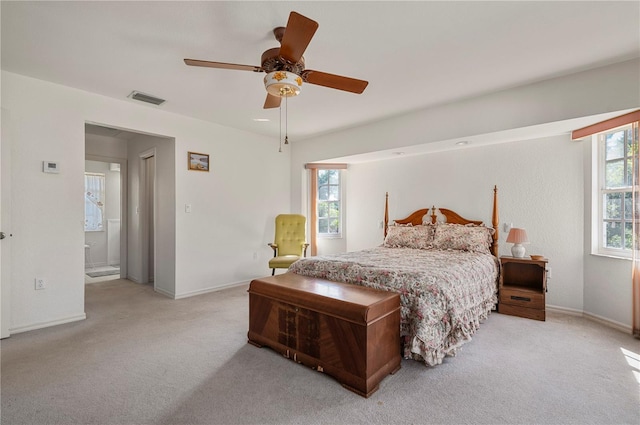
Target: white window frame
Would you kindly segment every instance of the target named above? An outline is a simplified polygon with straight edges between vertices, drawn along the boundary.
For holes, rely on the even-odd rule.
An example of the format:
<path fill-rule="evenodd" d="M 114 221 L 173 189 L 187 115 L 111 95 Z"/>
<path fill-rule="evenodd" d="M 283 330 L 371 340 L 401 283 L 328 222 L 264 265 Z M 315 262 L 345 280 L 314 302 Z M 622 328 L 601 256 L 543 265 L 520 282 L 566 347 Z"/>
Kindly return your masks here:
<path fill-rule="evenodd" d="M 339 214 L 338 218 L 339 222 L 339 231 L 336 233 L 321 233 L 319 229 L 319 225 L 321 217 L 317 216 L 314 224 L 318 238 L 325 239 L 337 239 L 342 238 L 344 225 L 343 216 L 344 218 L 344 207 L 343 196 L 344 186 L 343 182 L 344 178 L 344 174 L 342 169 L 319 169 L 315 171 L 319 173 L 322 171 L 337 171 L 339 180 L 338 187 L 339 185 L 339 198 L 337 201 L 339 205 Z M 319 211 L 319 204 L 322 202 L 335 202 L 335 200 L 328 201 L 320 200 L 320 184 L 318 179 L 315 193 L 317 197 L 316 202 L 316 210 Z"/>
<path fill-rule="evenodd" d="M 611 220 L 605 219 L 605 203 L 604 199 L 606 194 L 615 193 L 626 193 L 632 191 L 632 186 L 625 186 L 614 188 L 605 188 L 605 135 L 623 130 L 628 130 L 633 131 L 633 124 L 628 124 L 599 133 L 592 136 L 593 150 L 598 155 L 594 155 L 594 174 L 598 177 L 594 180 L 593 195 L 595 200 L 594 205 L 597 209 L 593 217 L 598 221 L 594 227 L 595 234 L 592 254 L 627 259 L 632 259 L 632 250 L 625 248 L 613 248 L 605 246 L 606 235 L 605 230 L 605 223 Z M 625 219 L 623 210 L 621 220 L 623 227 L 629 220 Z"/>

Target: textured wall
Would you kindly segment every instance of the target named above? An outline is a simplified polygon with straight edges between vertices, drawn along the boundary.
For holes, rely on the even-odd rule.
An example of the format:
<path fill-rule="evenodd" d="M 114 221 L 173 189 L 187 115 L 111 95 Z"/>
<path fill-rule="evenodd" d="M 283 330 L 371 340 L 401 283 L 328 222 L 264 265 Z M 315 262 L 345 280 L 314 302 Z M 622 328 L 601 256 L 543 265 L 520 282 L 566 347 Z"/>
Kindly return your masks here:
<path fill-rule="evenodd" d="M 549 258 L 552 271 L 547 298 L 548 304 L 579 310 L 583 309 L 583 173 L 582 146 L 580 142 L 572 142 L 566 135 L 476 148 L 471 146 L 451 151 L 353 165 L 349 168 L 348 251 L 379 245 L 383 239 L 379 223 L 383 218 L 385 192 L 389 192 L 390 219 L 405 217 L 417 209 L 438 206 L 454 210 L 466 218 L 480 219 L 491 226 L 493 186 L 497 184 L 499 191 L 499 214 L 501 223 L 512 222 L 515 227 L 525 227 L 531 244 L 525 245 L 528 253 L 543 254 Z M 511 244 L 505 243 L 506 234 L 500 229 L 500 255 L 510 255 Z"/>

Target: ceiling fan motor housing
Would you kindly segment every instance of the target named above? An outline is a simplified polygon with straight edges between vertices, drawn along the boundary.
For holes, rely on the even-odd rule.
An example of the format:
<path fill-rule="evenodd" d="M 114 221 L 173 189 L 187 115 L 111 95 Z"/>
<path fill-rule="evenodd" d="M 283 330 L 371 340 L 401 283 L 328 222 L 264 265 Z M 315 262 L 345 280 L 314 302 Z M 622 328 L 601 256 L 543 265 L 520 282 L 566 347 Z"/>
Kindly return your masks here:
<path fill-rule="evenodd" d="M 273 48 L 263 52 L 261 59 L 261 69 L 268 73 L 275 71 L 287 71 L 292 72 L 300 76 L 305 69 L 305 62 L 303 57 L 296 63 L 292 63 L 279 56 L 280 48 Z"/>

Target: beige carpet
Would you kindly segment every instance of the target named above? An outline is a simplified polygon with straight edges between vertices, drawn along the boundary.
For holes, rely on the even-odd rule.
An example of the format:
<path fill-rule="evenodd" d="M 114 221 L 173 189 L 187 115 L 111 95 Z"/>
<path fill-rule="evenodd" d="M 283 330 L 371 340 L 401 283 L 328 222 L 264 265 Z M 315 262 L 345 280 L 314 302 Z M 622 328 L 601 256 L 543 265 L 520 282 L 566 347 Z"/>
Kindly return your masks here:
<path fill-rule="evenodd" d="M 432 369 L 412 360 L 403 360 L 400 372 L 384 379 L 379 390 L 367 400 L 346 390 L 331 378 L 288 360 L 268 349 L 247 345 L 248 299 L 245 286 L 176 301 L 152 292 L 152 288 L 119 279 L 86 286 L 86 321 L 18 334 L 1 342 L 1 424 L 211 424 L 260 423 L 283 424 L 431 424 L 640 424 L 639 360 L 640 342 L 620 332 L 581 318 L 549 313 L 546 323 L 493 313 L 469 344 L 463 347 L 457 356 Z"/>

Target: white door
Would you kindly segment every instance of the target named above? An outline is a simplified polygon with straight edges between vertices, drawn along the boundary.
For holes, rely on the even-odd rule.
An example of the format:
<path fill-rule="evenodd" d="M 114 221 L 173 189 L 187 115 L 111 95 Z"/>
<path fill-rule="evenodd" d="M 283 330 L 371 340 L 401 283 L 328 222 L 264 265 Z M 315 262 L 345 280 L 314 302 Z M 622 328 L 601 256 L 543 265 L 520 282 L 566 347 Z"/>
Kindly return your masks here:
<path fill-rule="evenodd" d="M 9 330 L 11 313 L 10 309 L 11 283 L 10 275 L 11 257 L 11 190 L 11 142 L 9 113 L 5 108 L 0 111 L 1 117 L 0 156 L 0 229 L 4 238 L 0 242 L 0 338 L 5 338 L 10 335 Z"/>
<path fill-rule="evenodd" d="M 155 190 L 155 147 L 140 154 L 140 166 L 139 185 L 140 193 L 139 197 L 140 203 L 140 238 L 141 272 L 141 283 L 154 283 L 155 290 Z"/>

